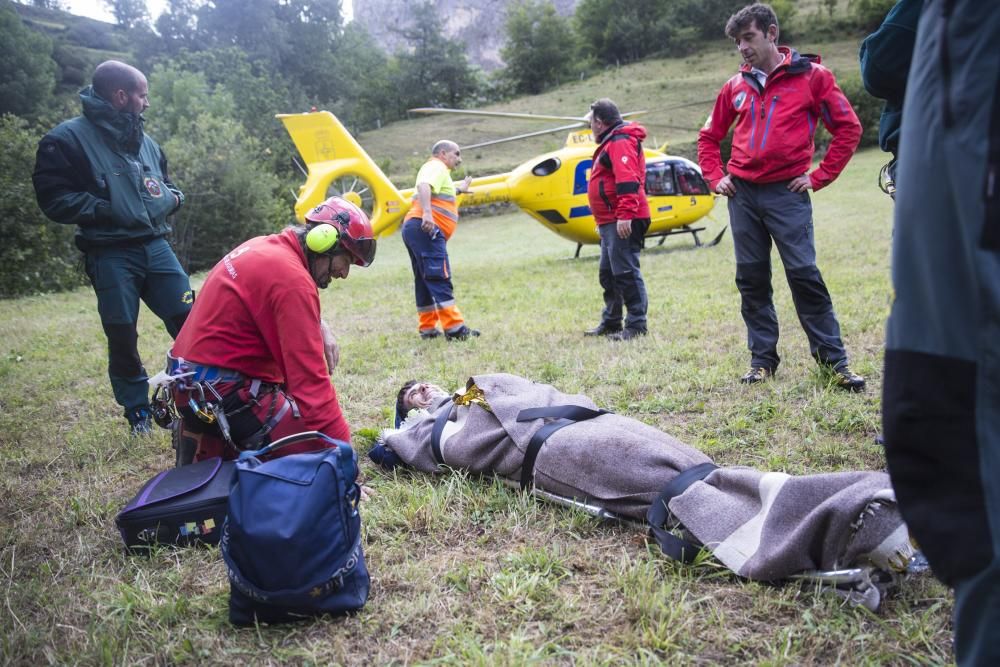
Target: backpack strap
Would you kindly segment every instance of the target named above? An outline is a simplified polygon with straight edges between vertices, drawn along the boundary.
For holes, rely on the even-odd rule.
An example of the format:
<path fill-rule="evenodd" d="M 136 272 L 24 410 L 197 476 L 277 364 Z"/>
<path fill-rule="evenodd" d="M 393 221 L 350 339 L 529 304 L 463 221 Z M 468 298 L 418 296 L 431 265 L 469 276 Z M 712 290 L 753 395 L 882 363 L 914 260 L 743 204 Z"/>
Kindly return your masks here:
<path fill-rule="evenodd" d="M 664 527 L 669 515 L 668 505 L 671 499 L 680 495 L 695 482 L 702 480 L 719 467 L 713 463 L 706 462 L 685 470 L 680 473 L 664 486 L 660 494 L 647 511 L 647 520 L 650 525 L 650 532 L 664 554 L 673 559 L 685 563 L 692 563 L 701 551 L 700 546 L 676 536 Z"/>
<path fill-rule="evenodd" d="M 534 475 L 534 465 L 542 445 L 555 432 L 571 424 L 591 419 L 611 411 L 602 409 L 597 410 L 575 405 L 561 405 L 524 409 L 519 412 L 517 418 L 518 423 L 543 418 L 553 418 L 557 420 L 544 425 L 534 434 L 529 442 L 521 468 L 520 487 L 522 491 L 528 490 L 532 483 Z"/>

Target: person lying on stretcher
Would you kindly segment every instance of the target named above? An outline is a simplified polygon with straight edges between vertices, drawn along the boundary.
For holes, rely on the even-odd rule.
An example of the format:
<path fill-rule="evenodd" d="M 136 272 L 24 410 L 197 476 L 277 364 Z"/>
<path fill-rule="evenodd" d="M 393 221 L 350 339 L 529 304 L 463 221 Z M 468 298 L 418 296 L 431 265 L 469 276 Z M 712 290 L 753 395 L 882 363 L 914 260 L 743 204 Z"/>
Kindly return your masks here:
<path fill-rule="evenodd" d="M 508 374 L 483 374 L 470 378 L 464 391 L 451 395 L 429 382 L 409 382 L 397 393 L 396 428 L 386 429 L 368 456 L 387 470 L 400 465 L 435 474 L 453 468 L 499 476 L 546 497 L 569 500 L 582 507 L 599 508 L 603 515 L 649 522 L 658 543 L 666 554 L 689 561 L 703 547 L 739 576 L 758 580 L 777 581 L 805 573 L 833 576 L 848 568 L 892 579 L 906 570 L 915 553 L 885 472 L 841 472 L 798 476 L 739 467 L 718 467 L 705 454 L 659 430 L 628 417 L 601 410 L 585 395 L 566 395 L 553 387 Z"/>

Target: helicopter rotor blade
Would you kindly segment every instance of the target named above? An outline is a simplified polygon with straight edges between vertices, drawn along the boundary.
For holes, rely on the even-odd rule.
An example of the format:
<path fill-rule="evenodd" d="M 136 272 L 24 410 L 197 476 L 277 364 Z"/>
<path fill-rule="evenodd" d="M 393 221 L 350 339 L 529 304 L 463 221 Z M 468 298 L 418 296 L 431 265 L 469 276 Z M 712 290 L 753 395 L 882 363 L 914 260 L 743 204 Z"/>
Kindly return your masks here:
<path fill-rule="evenodd" d="M 586 117 L 551 115 L 511 112 L 458 109 L 442 107 L 422 107 L 409 109 L 409 112 L 425 114 L 441 113 L 472 116 L 510 118 L 528 120 L 564 120 L 575 121 L 571 124 L 563 125 L 549 129 L 520 134 L 498 139 L 463 145 L 463 149 L 472 149 L 490 146 L 578 128 L 587 127 L 589 123 Z M 652 111 L 648 110 L 641 110 L 626 112 L 620 115 L 625 118 L 710 103 L 714 100 L 687 102 Z M 651 123 L 657 126 L 688 131 L 696 131 L 701 128 L 693 128 Z"/>
<path fill-rule="evenodd" d="M 511 112 L 491 111 L 472 110 L 448 108 L 426 107 L 416 108 L 408 109 L 409 112 L 426 114 L 441 113 L 490 117 L 496 117 L 515 118 L 535 120 L 567 120 L 581 122 L 586 122 L 582 116 L 543 115 L 537 114 Z"/>
<path fill-rule="evenodd" d="M 461 146 L 465 149 L 471 149 L 500 144 L 552 133 L 586 127 L 590 124 L 587 121 L 582 119 L 577 122 L 572 124 L 560 126 L 554 128 L 516 135 L 499 139 Z M 649 112 L 643 110 L 625 113 L 622 117 L 644 114 Z"/>
<path fill-rule="evenodd" d="M 711 99 L 705 100 L 687 102 L 656 109 L 650 111 L 650 113 L 657 113 L 694 106 L 712 104 L 717 100 Z"/>
<path fill-rule="evenodd" d="M 548 129 L 493 140 L 460 146 L 464 150 L 477 148 L 504 143 L 537 136 L 584 127 L 586 127 L 585 122 L 581 121 L 576 123 Z"/>
<path fill-rule="evenodd" d="M 490 117 L 496 117 L 513 118 L 529 120 L 568 120 L 586 123 L 586 116 L 568 116 L 496 111 L 475 110 L 429 107 L 408 109 L 409 112 L 428 114 L 437 113 L 443 113 Z M 622 118 L 649 113 L 648 109 L 621 113 Z"/>
<path fill-rule="evenodd" d="M 669 124 L 664 124 L 655 122 L 651 122 L 646 125 L 647 129 L 652 128 L 661 128 L 684 131 L 697 132 L 701 130 L 701 127 L 695 127 L 681 126 Z"/>

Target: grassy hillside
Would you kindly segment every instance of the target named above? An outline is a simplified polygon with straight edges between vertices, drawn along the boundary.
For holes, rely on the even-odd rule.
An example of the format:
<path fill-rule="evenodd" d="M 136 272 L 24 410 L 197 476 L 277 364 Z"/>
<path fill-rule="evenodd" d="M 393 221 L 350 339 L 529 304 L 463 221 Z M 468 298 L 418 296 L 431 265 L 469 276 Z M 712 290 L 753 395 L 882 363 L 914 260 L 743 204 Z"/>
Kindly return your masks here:
<path fill-rule="evenodd" d="M 912 580 L 875 615 L 808 587 L 742 582 L 709 561 L 690 567 L 669 562 L 635 532 L 533 500 L 486 481 L 454 475 L 384 474 L 363 459 L 362 472 L 378 495 L 361 509 L 373 596 L 359 615 L 286 627 L 236 630 L 227 625 L 227 576 L 217 549 L 163 550 L 148 558 L 125 557 L 112 519 L 141 484 L 173 461 L 166 432 L 131 441 L 108 388 L 104 339 L 90 289 L 70 293 L 0 302 L 0 629 L 0 663 L 9 664 L 566 664 L 938 664 L 950 662 L 950 593 L 927 577 Z M 838 183 L 814 195 L 818 254 L 856 370 L 869 377 L 868 393 L 853 396 L 831 387 L 812 362 L 780 270 L 775 271 L 775 300 L 783 328 L 780 349 L 784 362 L 774 383 L 749 388 L 736 382 L 748 362 L 729 237 L 715 249 L 691 251 L 688 239 L 673 239 L 641 256 L 650 296 L 650 336 L 627 346 L 582 337 L 579 332 L 597 322 L 601 302 L 594 246 L 572 261 L 573 248 L 521 213 L 465 220 L 450 244 L 459 305 L 483 337 L 461 344 L 418 340 L 408 257 L 398 235 L 382 240 L 375 263 L 322 293 L 323 310 L 342 344 L 341 364 L 333 378 L 362 455 L 371 445 L 373 433 L 389 424 L 393 394 L 404 380 L 422 376 L 454 388 L 473 373 L 507 371 L 591 395 L 598 403 L 656 426 L 709 453 L 719 463 L 799 473 L 884 468 L 879 445 L 883 328 L 890 296 L 888 269 L 892 206 L 874 183 L 883 155 L 871 150 L 856 156 Z M 150 371 L 157 370 L 170 340 L 146 310 L 141 314 L 140 349 Z M 726 209 L 719 204 L 715 224 L 726 224 Z"/>
<path fill-rule="evenodd" d="M 53 56 L 58 65 L 57 82 L 57 95 L 72 97 L 73 106 L 76 106 L 75 93 L 89 82 L 94 66 L 107 59 L 131 60 L 131 35 L 117 25 L 76 15 L 57 9 L 47 9 L 13 2 L 13 6 L 26 24 L 51 38 L 56 46 Z"/>
<path fill-rule="evenodd" d="M 592 78 L 567 84 L 540 95 L 519 98 L 510 102 L 483 107 L 492 110 L 564 115 L 583 115 L 595 99 L 606 96 L 614 99 L 622 110 L 648 110 L 639 120 L 651 134 L 647 144 L 656 147 L 667 141 L 671 151 L 693 157 L 697 132 L 707 117 L 720 87 L 738 68 L 741 60 L 730 42 L 721 40 L 705 46 L 699 54 L 685 58 L 650 60 L 607 70 Z M 450 138 L 464 145 L 537 130 L 562 124 L 507 119 L 458 117 L 439 114 L 391 124 L 377 131 L 363 133 L 357 138 L 361 144 L 386 170 L 390 178 L 408 187 L 433 142 L 440 138 Z M 464 156 L 466 169 L 475 176 L 507 171 L 533 156 L 562 147 L 566 133 L 556 134 L 469 151 Z M 802 52 L 819 53 L 825 63 L 841 77 L 858 73 L 858 39 L 819 43 L 800 42 L 792 45 Z"/>

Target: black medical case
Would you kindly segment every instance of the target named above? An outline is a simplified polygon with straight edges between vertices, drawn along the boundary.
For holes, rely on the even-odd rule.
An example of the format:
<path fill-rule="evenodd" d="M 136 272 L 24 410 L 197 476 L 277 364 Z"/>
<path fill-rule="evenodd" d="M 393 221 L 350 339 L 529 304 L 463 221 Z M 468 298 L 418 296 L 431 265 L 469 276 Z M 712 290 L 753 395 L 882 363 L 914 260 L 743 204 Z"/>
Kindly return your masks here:
<path fill-rule="evenodd" d="M 141 552 L 156 544 L 186 546 L 200 543 L 217 544 L 220 538 L 227 508 L 231 480 L 235 469 L 235 462 L 214 458 L 165 470 L 148 481 L 116 517 L 116 524 L 128 550 Z"/>

